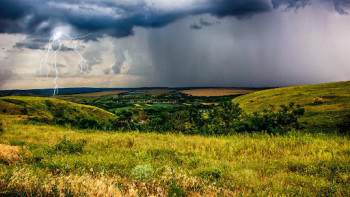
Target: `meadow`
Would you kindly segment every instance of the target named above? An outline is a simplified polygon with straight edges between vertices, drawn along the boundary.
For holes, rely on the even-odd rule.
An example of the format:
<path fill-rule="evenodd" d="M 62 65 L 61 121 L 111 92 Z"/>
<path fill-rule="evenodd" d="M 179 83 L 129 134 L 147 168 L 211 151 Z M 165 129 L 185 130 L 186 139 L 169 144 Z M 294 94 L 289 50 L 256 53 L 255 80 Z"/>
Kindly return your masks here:
<path fill-rule="evenodd" d="M 28 97 L 0 97 L 0 196 L 350 196 L 350 142 L 346 119 L 349 113 L 349 82 L 334 83 L 264 90 L 234 98 L 247 113 L 259 112 L 271 104 L 277 105 L 284 104 L 286 100 L 291 100 L 305 108 L 305 115 L 300 118 L 304 122 L 304 129 L 293 129 L 282 134 L 276 134 L 266 131 L 232 133 L 228 135 L 185 135 L 181 133 L 173 133 L 141 132 L 127 127 L 121 130 L 115 129 L 94 129 L 89 127 L 88 122 L 100 125 L 112 125 L 119 117 L 100 108 L 48 98 Z M 72 124 L 61 124 L 58 118 Z M 87 128 L 73 126 L 78 123 Z"/>
<path fill-rule="evenodd" d="M 270 196 L 349 196 L 350 176 L 350 144 L 348 138 L 323 134 L 308 134 L 292 132 L 282 136 L 274 136 L 262 133 L 254 134 L 238 134 L 231 136 L 206 137 L 200 136 L 187 136 L 179 134 L 165 134 L 130 132 L 126 133 L 103 132 L 92 130 L 74 130 L 55 126 L 22 124 L 21 120 L 26 117 L 12 116 L 1 116 L 4 130 L 0 138 L 0 160 L 0 187 L 1 195 L 42 196 L 62 195 L 67 196 L 176 196 Z"/>

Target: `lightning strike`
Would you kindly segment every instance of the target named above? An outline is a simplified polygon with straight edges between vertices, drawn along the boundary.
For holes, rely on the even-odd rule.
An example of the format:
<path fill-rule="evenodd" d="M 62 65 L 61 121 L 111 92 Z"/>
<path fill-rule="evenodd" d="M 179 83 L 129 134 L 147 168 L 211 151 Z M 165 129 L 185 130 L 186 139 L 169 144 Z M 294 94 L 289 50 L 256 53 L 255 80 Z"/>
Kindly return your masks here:
<path fill-rule="evenodd" d="M 92 34 L 90 33 L 82 37 L 73 37 L 67 34 L 57 30 L 49 40 L 47 50 L 40 63 L 40 72 L 41 74 L 42 70 L 43 67 L 47 67 L 47 77 L 52 70 L 55 74 L 54 83 L 54 89 L 53 96 L 57 95 L 58 91 L 58 85 L 57 81 L 59 77 L 59 74 L 57 66 L 57 54 L 61 51 L 62 47 L 62 42 L 64 42 L 68 41 L 73 43 L 73 47 L 72 48 L 78 56 L 80 60 L 79 63 L 80 69 L 80 73 L 83 73 L 85 67 L 85 71 L 88 72 L 88 62 L 77 49 L 78 46 L 77 39 L 82 39 Z M 52 62 L 50 65 L 49 61 L 49 57 L 52 52 L 53 54 L 52 58 Z M 55 44 L 56 46 L 57 44 L 56 49 L 55 48 Z"/>

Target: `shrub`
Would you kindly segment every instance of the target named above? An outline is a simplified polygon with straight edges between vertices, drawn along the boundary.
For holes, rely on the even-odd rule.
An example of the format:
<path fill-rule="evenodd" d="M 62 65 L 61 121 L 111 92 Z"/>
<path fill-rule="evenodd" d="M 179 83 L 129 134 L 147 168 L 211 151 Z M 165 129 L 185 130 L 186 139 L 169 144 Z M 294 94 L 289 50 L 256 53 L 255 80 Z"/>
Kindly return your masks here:
<path fill-rule="evenodd" d="M 226 102 L 220 103 L 220 105 L 209 112 L 208 116 L 209 116 L 208 121 L 202 130 L 203 131 L 207 130 L 208 134 L 212 134 L 221 135 L 223 134 L 226 135 L 230 134 L 239 123 L 242 118 L 243 114 L 243 111 L 241 107 L 239 107 L 239 104 L 234 103 L 230 101 Z"/>
<path fill-rule="evenodd" d="M 186 192 L 182 190 L 183 189 L 179 186 L 171 186 L 168 192 L 168 197 L 184 197 L 186 196 Z"/>
<path fill-rule="evenodd" d="M 85 146 L 86 142 L 85 140 L 81 140 L 77 142 L 74 142 L 68 139 L 67 140 L 65 135 L 58 144 L 56 144 L 54 148 L 55 152 L 60 152 L 58 151 L 65 153 L 71 154 L 78 153 L 82 153 L 83 151 L 83 147 Z"/>
<path fill-rule="evenodd" d="M 77 123 L 78 128 L 83 129 L 102 129 L 102 127 L 95 119 L 87 117 L 79 117 L 78 124 Z"/>
<path fill-rule="evenodd" d="M 300 129 L 301 127 L 300 122 L 299 124 L 298 118 L 305 114 L 305 109 L 299 105 L 295 106 L 292 101 L 288 106 L 284 105 L 279 106 L 282 107 L 276 113 L 273 108 L 264 110 L 262 113 L 255 113 L 246 117 L 239 125 L 239 127 L 235 127 L 236 131 L 246 131 L 250 132 L 259 131 L 266 131 L 270 133 L 284 133 L 293 129 Z"/>
<path fill-rule="evenodd" d="M 315 105 L 323 104 L 324 103 L 324 99 L 320 97 L 314 97 L 312 101 L 312 104 Z"/>
<path fill-rule="evenodd" d="M 218 168 L 213 168 L 215 169 L 208 169 L 200 170 L 198 173 L 199 176 L 205 179 L 208 179 L 210 181 L 215 181 L 221 178 L 222 170 Z"/>
<path fill-rule="evenodd" d="M 131 176 L 134 179 L 143 179 L 141 180 L 147 179 L 151 177 L 152 177 L 153 173 L 154 170 L 152 166 L 148 164 L 144 165 L 138 165 L 132 169 Z"/>
<path fill-rule="evenodd" d="M 20 111 L 22 115 L 28 115 L 28 110 L 26 106 L 25 106 L 21 108 Z"/>

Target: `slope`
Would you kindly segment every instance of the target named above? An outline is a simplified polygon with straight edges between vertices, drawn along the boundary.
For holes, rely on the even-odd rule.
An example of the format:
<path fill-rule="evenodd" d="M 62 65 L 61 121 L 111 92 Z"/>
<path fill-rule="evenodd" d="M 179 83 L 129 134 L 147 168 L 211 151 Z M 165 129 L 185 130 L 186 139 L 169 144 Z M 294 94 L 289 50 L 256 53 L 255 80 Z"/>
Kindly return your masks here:
<path fill-rule="evenodd" d="M 321 84 L 287 87 L 265 90 L 252 93 L 238 97 L 233 99 L 233 102 L 239 103 L 244 110 L 249 113 L 257 112 L 267 108 L 271 105 L 277 106 L 291 102 L 298 104 L 305 108 L 306 112 L 304 117 L 301 118 L 301 122 L 305 122 L 305 129 L 310 132 L 349 132 L 350 124 L 350 81 L 340 82 Z M 319 97 L 324 101 L 318 104 L 313 103 L 313 98 Z"/>
<path fill-rule="evenodd" d="M 11 115 L 28 115 L 28 119 L 42 122 L 53 123 L 64 125 L 68 124 L 72 126 L 76 126 L 80 128 L 95 128 L 102 129 L 107 126 L 109 126 L 116 121 L 116 117 L 111 113 L 99 108 L 60 100 L 59 99 L 39 97 L 13 96 L 9 97 L 0 97 L 0 114 Z"/>

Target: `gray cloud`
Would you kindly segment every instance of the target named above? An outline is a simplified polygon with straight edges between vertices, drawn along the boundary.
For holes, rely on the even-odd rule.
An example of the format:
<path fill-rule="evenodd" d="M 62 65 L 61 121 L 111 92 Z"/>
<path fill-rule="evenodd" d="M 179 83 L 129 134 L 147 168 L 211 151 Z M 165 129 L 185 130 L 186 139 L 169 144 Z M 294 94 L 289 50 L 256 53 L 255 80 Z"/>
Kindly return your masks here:
<path fill-rule="evenodd" d="M 126 57 L 125 57 L 124 53 L 118 53 L 117 55 L 117 59 L 113 67 L 112 68 L 112 69 L 115 75 L 116 74 L 120 74 L 121 72 L 122 66 L 125 61 L 126 61 Z"/>
<path fill-rule="evenodd" d="M 202 29 L 202 26 L 197 24 L 198 23 L 193 23 L 195 24 L 190 25 L 190 29 L 197 30 Z"/>
<path fill-rule="evenodd" d="M 0 68 L 0 89 L 1 89 L 3 85 L 7 80 L 11 79 L 11 77 L 15 74 L 12 71 L 12 70 L 5 68 Z"/>
<path fill-rule="evenodd" d="M 163 5 L 150 0 L 128 1 L 101 0 L 88 0 L 84 1 L 76 0 L 72 1 L 64 0 L 0 0 L 0 32 L 5 33 L 22 33 L 39 36 L 48 36 L 55 27 L 64 24 L 68 24 L 75 28 L 79 33 L 93 32 L 95 36 L 84 39 L 95 39 L 103 34 L 107 34 L 114 37 L 123 37 L 131 35 L 134 33 L 133 27 L 148 27 L 153 28 L 166 26 L 166 25 L 186 16 L 201 14 L 209 14 L 217 17 L 234 16 L 238 18 L 246 18 L 255 14 L 269 12 L 274 9 L 282 8 L 289 9 L 299 9 L 311 4 L 311 3 L 320 1 L 333 6 L 335 10 L 341 14 L 347 14 L 350 4 L 348 0 L 197 0 L 183 7 L 179 6 L 174 8 L 172 4 L 168 6 Z M 30 48 L 40 48 L 39 44 L 21 44 Z M 193 25 L 192 29 L 200 29 L 199 26 L 206 26 L 206 22 L 199 25 Z"/>
<path fill-rule="evenodd" d="M 155 84 L 161 84 L 168 86 L 281 86 L 344 80 L 350 80 L 348 63 L 350 60 L 347 54 L 350 49 L 350 40 L 346 38 L 350 33 L 349 18 L 341 20 L 335 15 L 330 15 L 317 8 L 311 8 L 301 11 L 297 14 L 276 12 L 247 20 L 223 19 L 220 25 L 204 28 L 200 31 L 191 31 L 183 27 L 185 23 L 177 23 L 162 29 L 155 29 L 150 33 L 149 44 L 155 72 Z"/>
<path fill-rule="evenodd" d="M 200 19 L 198 24 L 196 23 L 195 23 L 191 25 L 190 24 L 190 29 L 197 30 L 202 29 L 202 27 L 205 27 L 213 25 L 213 23 L 206 21 L 202 18 Z"/>
<path fill-rule="evenodd" d="M 105 69 L 104 72 L 105 75 L 109 75 L 110 73 L 110 69 Z"/>

